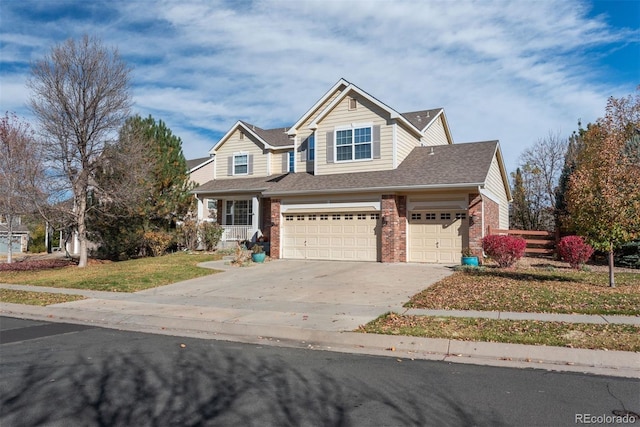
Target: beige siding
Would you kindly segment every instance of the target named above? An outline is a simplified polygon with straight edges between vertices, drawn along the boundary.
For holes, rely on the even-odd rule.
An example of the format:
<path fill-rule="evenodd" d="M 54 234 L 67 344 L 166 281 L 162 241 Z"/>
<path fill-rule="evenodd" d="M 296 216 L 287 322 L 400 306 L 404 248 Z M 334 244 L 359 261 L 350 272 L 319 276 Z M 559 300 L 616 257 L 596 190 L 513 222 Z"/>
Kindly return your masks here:
<path fill-rule="evenodd" d="M 271 175 L 286 173 L 287 169 L 285 166 L 285 157 L 288 162 L 288 153 L 290 150 L 281 150 L 277 151 L 273 151 L 271 155 Z"/>
<path fill-rule="evenodd" d="M 252 177 L 261 176 L 267 176 L 267 152 L 263 150 L 262 144 L 255 139 L 250 134 L 245 134 L 243 139 L 240 138 L 240 131 L 236 130 L 216 151 L 216 179 L 234 178 L 228 172 L 228 158 L 236 153 L 253 154 L 253 172 Z"/>
<path fill-rule="evenodd" d="M 392 126 L 388 118 L 388 113 L 365 99 L 358 97 L 357 109 L 349 110 L 349 97 L 345 97 L 328 115 L 323 118 L 316 132 L 316 153 L 317 175 L 383 170 L 393 169 L 393 162 Z M 380 140 L 381 144 L 380 151 L 380 159 L 328 163 L 326 154 L 327 132 L 334 132 L 336 128 L 351 124 L 363 124 L 380 125 Z"/>
<path fill-rule="evenodd" d="M 199 168 L 190 174 L 190 180 L 196 184 L 201 185 L 209 181 L 214 179 L 214 162 L 212 161 L 206 165 Z"/>
<path fill-rule="evenodd" d="M 414 148 L 420 145 L 420 141 L 416 138 L 414 133 L 409 131 L 402 125 L 398 123 L 396 132 L 397 146 L 397 164 L 399 165 L 409 154 Z"/>
<path fill-rule="evenodd" d="M 302 142 L 312 134 L 312 130 L 309 129 L 309 126 L 322 111 L 336 98 L 342 93 L 342 90 L 338 89 L 329 98 L 310 114 L 308 119 L 299 127 L 297 134 L 297 143 L 298 147 Z M 301 159 L 300 153 L 296 151 L 296 171 L 301 172 L 307 171 L 312 172 L 313 165 Z M 316 142 L 316 154 L 317 152 L 317 140 Z"/>
<path fill-rule="evenodd" d="M 500 213 L 500 228 L 507 229 L 509 224 L 508 211 L 508 203 L 506 189 L 505 189 L 497 158 L 497 156 L 494 156 L 487 178 L 486 189 L 491 192 L 491 194 L 498 198 Z"/>
<path fill-rule="evenodd" d="M 428 146 L 441 145 L 445 145 L 449 144 L 442 117 L 442 115 L 440 115 L 437 120 L 433 123 L 429 127 L 425 132 L 425 136 L 423 138 L 423 143 Z"/>

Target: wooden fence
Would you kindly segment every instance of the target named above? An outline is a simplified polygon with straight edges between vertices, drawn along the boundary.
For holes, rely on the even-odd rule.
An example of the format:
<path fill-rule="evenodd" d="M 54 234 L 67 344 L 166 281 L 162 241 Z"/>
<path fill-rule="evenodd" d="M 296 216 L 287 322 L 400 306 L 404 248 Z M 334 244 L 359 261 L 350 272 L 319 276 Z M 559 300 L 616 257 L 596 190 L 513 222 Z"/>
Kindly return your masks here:
<path fill-rule="evenodd" d="M 537 256 L 541 255 L 548 256 L 554 256 L 556 253 L 556 249 L 560 236 L 558 231 L 552 232 L 548 231 L 530 230 L 508 230 L 489 227 L 488 230 L 488 234 L 491 235 L 495 234 L 500 235 L 500 234 L 515 235 L 525 238 L 527 245 L 525 252 L 525 255 Z"/>

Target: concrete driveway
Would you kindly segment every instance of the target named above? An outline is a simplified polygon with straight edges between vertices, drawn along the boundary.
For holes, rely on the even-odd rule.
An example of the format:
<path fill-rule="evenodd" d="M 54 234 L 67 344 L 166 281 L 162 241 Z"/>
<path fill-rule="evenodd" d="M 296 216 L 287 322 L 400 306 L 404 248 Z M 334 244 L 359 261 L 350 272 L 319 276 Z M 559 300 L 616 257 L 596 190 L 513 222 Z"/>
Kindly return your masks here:
<path fill-rule="evenodd" d="M 239 268 L 228 265 L 221 261 L 205 263 L 207 267 L 223 269 L 222 273 L 139 292 L 127 298 L 150 303 L 167 304 L 181 308 L 190 307 L 213 321 L 253 325 L 285 326 L 330 331 L 343 331 L 352 330 L 388 311 L 403 311 L 402 306 L 411 296 L 451 273 L 451 269 L 441 265 L 417 264 L 398 264 L 289 260 L 276 260 L 264 264 Z"/>

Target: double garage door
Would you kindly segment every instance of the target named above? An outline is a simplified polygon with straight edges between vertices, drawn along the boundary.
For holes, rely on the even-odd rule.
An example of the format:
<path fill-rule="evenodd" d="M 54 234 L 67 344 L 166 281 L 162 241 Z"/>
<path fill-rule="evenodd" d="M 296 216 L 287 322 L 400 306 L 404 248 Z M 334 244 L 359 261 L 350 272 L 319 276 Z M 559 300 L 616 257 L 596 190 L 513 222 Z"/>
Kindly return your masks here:
<path fill-rule="evenodd" d="M 468 246 L 468 221 L 464 212 L 409 212 L 409 262 L 439 263 L 460 263 L 461 251 L 464 246 Z"/>
<path fill-rule="evenodd" d="M 283 258 L 292 259 L 346 260 L 355 261 L 378 261 L 378 242 L 380 214 L 376 212 L 324 212 L 322 213 L 287 213 L 283 214 L 282 241 Z"/>

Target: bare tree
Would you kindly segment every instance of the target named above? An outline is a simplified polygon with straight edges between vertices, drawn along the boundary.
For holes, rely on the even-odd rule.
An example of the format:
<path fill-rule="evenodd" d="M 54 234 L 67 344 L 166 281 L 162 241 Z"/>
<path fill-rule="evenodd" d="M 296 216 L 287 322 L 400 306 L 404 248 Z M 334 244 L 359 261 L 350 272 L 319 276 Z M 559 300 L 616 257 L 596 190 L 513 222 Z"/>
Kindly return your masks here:
<path fill-rule="evenodd" d="M 512 208 L 516 222 L 518 218 L 529 218 L 511 226 L 520 227 L 527 229 L 544 228 L 550 229 L 554 227 L 554 215 L 556 203 L 556 190 L 564 165 L 565 154 L 567 150 L 568 141 L 557 133 L 549 132 L 548 136 L 538 140 L 534 145 L 523 152 L 520 157 L 520 167 L 516 174 L 512 174 L 514 181 L 514 193 L 522 194 L 520 199 L 515 199 Z M 517 204 L 521 198 L 522 204 Z"/>
<path fill-rule="evenodd" d="M 73 196 L 73 204 L 56 203 L 73 218 L 77 229 L 80 253 L 79 268 L 87 265 L 87 212 L 91 207 L 89 201 L 92 179 L 97 169 L 101 167 L 98 161 L 109 141 L 115 139 L 117 131 L 129 113 L 130 103 L 129 88 L 130 70 L 116 49 L 108 49 L 97 39 L 85 35 L 80 41 L 71 39 L 52 48 L 50 53 L 32 65 L 32 75 L 28 82 L 32 94 L 30 106 L 40 123 L 45 145 L 44 154 L 53 175 L 51 181 L 58 184 L 56 191 L 60 202 L 66 197 Z"/>
<path fill-rule="evenodd" d="M 38 151 L 38 147 L 33 131 L 27 123 L 18 119 L 15 114 L 5 113 L 4 117 L 0 118 L 0 214 L 6 222 L 8 251 L 7 258 L 8 263 L 12 263 L 13 250 L 12 245 L 14 238 L 14 228 L 20 216 L 32 212 L 36 202 L 43 197 L 41 190 L 44 176 L 43 167 Z"/>

